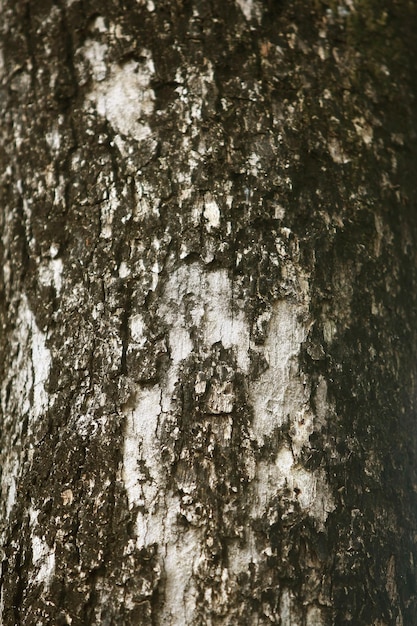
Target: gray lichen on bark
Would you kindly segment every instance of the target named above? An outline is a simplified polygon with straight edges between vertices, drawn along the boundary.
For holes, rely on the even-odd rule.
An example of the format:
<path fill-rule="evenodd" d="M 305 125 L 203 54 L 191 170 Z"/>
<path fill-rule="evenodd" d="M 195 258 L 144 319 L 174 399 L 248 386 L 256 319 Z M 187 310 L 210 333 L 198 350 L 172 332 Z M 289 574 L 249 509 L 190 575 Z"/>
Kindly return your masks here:
<path fill-rule="evenodd" d="M 412 34 L 417 15 L 413 3 L 365 0 L 285 2 L 247 0 L 202 2 L 45 0 L 34 2 L 4 0 L 0 9 L 1 149 L 1 352 L 1 530 L 3 546 L 1 612 L 3 624 L 278 624 L 296 626 L 413 624 L 417 618 L 416 587 L 416 260 L 417 226 L 413 167 L 417 160 L 415 108 L 417 47 Z"/>

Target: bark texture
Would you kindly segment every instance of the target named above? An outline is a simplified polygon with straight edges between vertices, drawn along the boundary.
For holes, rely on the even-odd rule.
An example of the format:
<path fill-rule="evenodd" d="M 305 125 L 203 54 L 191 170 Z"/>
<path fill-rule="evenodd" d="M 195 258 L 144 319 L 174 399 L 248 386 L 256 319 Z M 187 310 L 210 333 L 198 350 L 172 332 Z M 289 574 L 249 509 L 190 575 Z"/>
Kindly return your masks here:
<path fill-rule="evenodd" d="M 2 0 L 0 4 L 1 210 L 1 490 L 0 513 L 2 543 L 1 620 L 4 626 L 55 624 L 119 626 L 163 625 L 410 626 L 417 623 L 417 527 L 416 426 L 417 310 L 416 101 L 417 83 L 416 4 L 407 0 L 119 0 Z"/>

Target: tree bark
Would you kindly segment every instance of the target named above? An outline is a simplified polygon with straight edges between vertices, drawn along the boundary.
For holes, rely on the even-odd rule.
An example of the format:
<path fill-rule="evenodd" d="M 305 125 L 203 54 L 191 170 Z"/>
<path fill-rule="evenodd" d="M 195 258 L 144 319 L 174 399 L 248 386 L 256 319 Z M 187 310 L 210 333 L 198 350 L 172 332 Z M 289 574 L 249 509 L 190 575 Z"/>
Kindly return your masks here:
<path fill-rule="evenodd" d="M 207 0 L 89 0 L 3 0 L 0 5 L 1 209 L 1 448 L 2 624 L 6 626 L 50 624 L 95 625 L 155 625 L 410 626 L 417 623 L 417 478 L 416 474 L 417 260 L 416 164 L 417 8 L 409 0 Z"/>

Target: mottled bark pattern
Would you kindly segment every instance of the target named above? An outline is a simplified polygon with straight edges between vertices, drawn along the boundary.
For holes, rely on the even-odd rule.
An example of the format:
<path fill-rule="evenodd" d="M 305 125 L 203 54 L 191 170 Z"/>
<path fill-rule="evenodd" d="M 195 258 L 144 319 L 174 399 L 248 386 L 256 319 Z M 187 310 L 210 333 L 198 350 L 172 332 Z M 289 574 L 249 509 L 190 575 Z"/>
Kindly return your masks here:
<path fill-rule="evenodd" d="M 410 626 L 417 623 L 416 335 L 417 331 L 416 92 L 417 81 L 416 6 L 409 0 L 99 0 L 3 0 L 0 5 L 1 209 L 1 528 L 2 538 L 1 619 L 4 626 L 48 624 L 97 625 L 155 625 Z"/>

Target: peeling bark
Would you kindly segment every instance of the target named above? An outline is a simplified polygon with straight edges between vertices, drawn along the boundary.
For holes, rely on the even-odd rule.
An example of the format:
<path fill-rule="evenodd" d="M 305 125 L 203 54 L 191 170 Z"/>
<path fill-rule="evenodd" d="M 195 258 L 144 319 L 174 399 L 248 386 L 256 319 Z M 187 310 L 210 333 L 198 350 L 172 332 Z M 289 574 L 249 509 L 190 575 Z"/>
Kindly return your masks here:
<path fill-rule="evenodd" d="M 0 4 L 1 210 L 1 479 L 0 524 L 2 555 L 0 616 L 3 626 L 46 624 L 165 625 L 406 626 L 417 623 L 416 527 L 417 200 L 413 171 L 417 162 L 416 92 L 417 80 L 416 6 L 407 0 L 220 1 L 5 0 Z"/>

